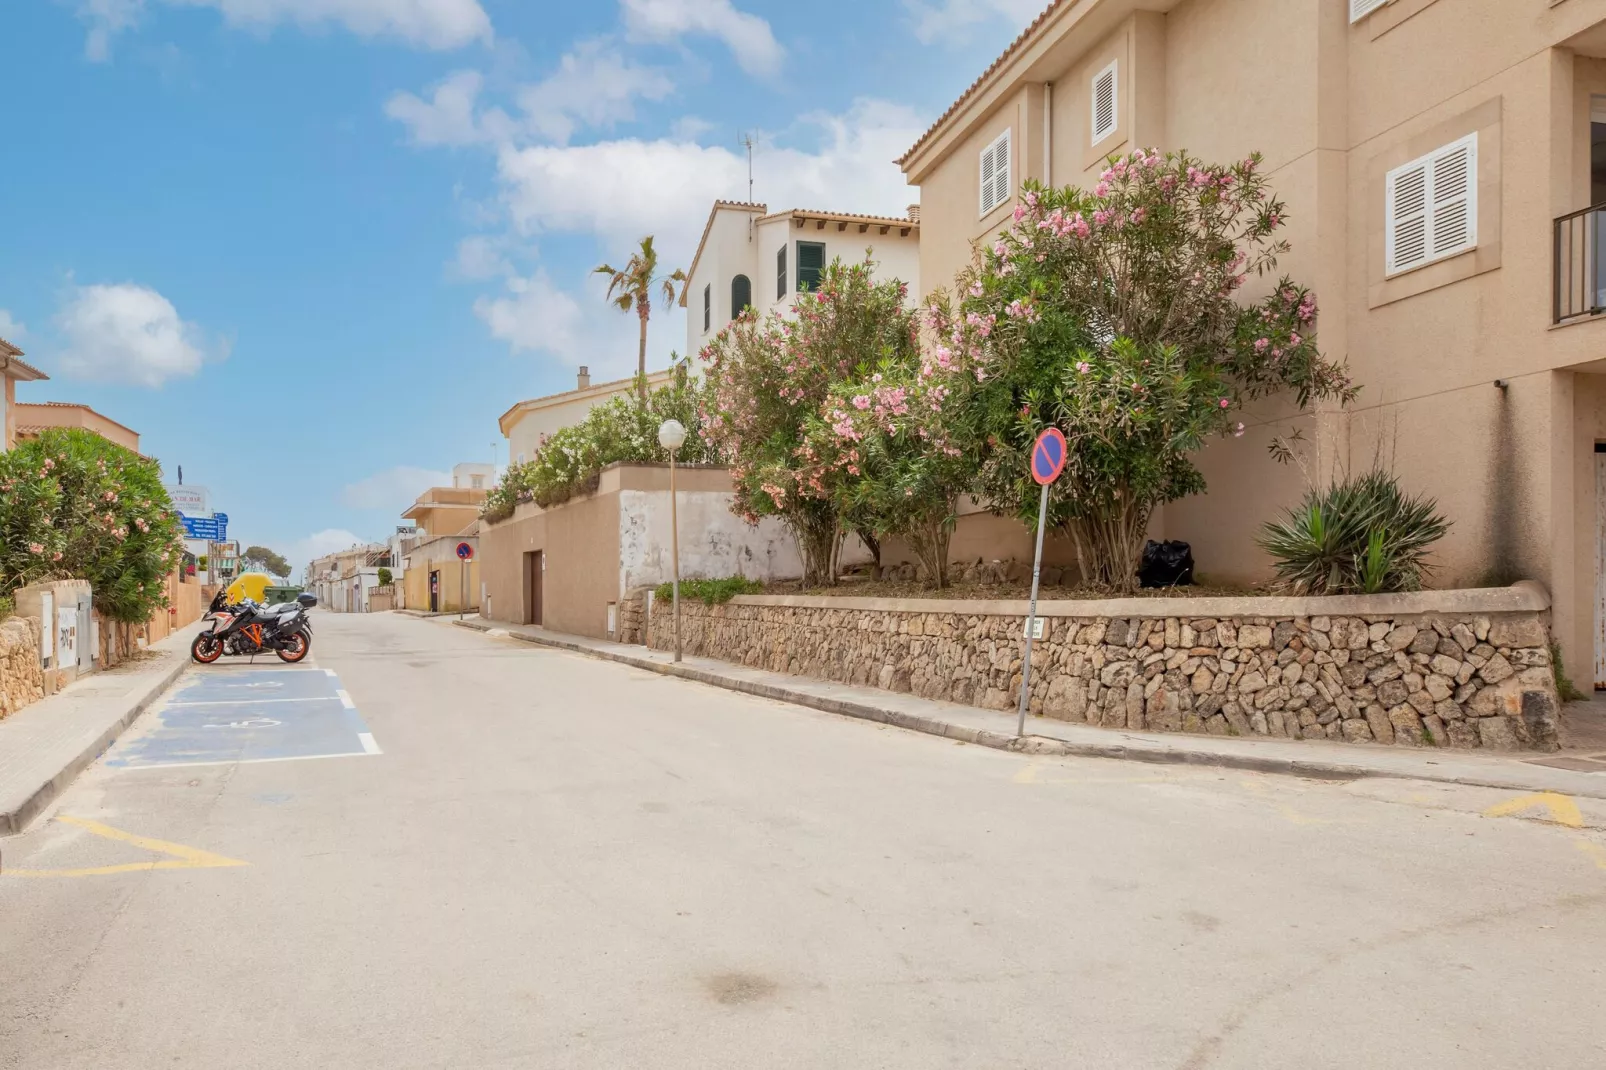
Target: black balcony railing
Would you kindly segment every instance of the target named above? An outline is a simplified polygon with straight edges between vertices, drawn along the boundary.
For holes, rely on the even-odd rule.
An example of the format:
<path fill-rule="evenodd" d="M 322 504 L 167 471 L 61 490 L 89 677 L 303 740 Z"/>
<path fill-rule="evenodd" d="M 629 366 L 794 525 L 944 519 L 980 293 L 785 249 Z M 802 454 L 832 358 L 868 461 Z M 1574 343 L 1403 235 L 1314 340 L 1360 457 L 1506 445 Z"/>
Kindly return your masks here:
<path fill-rule="evenodd" d="M 1601 204 L 1560 217 L 1554 221 L 1553 324 L 1606 312 L 1606 204 Z"/>

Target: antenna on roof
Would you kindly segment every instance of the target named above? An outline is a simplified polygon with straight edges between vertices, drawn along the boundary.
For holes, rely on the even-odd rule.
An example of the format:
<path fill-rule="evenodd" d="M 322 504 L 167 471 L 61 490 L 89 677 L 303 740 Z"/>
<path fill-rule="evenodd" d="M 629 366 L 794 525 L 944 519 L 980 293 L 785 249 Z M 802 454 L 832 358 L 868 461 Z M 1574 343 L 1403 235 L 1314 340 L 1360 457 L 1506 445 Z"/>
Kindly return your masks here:
<path fill-rule="evenodd" d="M 747 203 L 754 203 L 753 153 L 754 143 L 749 133 L 743 132 L 738 137 L 739 144 L 745 148 L 748 168 L 748 192 Z M 751 213 L 748 213 L 748 239 L 751 244 L 753 237 L 753 218 Z"/>

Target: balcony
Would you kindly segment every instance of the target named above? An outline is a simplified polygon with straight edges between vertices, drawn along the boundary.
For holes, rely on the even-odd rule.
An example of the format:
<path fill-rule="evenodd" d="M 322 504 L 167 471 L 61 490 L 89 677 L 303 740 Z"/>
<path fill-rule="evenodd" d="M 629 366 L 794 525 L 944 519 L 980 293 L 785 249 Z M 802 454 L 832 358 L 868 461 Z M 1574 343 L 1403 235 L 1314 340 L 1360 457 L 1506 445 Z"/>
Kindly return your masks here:
<path fill-rule="evenodd" d="M 1553 324 L 1561 324 L 1606 313 L 1606 204 L 1600 204 L 1557 218 L 1554 222 Z"/>

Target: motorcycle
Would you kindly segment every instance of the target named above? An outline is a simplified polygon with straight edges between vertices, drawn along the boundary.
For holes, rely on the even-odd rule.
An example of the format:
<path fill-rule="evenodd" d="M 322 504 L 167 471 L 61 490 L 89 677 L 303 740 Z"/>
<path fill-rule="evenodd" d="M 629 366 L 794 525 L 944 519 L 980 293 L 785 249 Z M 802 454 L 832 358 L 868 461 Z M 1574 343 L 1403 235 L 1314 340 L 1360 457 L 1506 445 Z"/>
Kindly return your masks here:
<path fill-rule="evenodd" d="M 220 591 L 214 598 L 204 619 L 211 624 L 192 641 L 191 656 L 196 663 L 211 664 L 223 656 L 251 656 L 271 652 L 287 663 L 301 662 L 311 650 L 312 631 L 307 611 L 318 603 L 315 595 L 302 593 L 294 602 L 264 606 L 247 599 L 237 604 L 228 603 L 225 591 Z"/>

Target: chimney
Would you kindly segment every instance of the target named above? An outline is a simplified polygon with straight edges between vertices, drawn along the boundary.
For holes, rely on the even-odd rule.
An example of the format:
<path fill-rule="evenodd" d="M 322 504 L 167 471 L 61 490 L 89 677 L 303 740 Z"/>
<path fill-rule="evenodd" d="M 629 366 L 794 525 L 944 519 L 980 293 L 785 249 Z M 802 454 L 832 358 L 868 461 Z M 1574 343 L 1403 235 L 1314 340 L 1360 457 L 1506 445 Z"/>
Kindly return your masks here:
<path fill-rule="evenodd" d="M 577 389 L 583 390 L 589 388 L 590 384 L 590 378 L 588 366 L 583 365 L 578 368 L 577 381 L 578 384 Z"/>
<path fill-rule="evenodd" d="M 907 207 L 907 216 L 911 222 L 920 223 L 920 204 L 912 204 Z"/>

